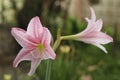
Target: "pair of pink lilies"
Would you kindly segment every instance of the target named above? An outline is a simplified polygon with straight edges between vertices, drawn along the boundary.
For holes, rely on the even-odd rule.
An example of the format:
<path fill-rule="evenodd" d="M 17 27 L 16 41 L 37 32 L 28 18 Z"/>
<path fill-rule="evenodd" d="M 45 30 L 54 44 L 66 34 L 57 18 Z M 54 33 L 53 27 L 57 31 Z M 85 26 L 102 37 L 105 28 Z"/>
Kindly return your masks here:
<path fill-rule="evenodd" d="M 17 67 L 20 62 L 26 60 L 31 61 L 31 68 L 28 74 L 29 75 L 31 76 L 35 71 L 39 64 L 40 64 L 41 60 L 52 59 L 54 60 L 56 57 L 56 55 L 54 51 L 50 45 L 52 38 L 52 36 L 49 30 L 45 27 L 43 27 L 38 17 L 33 17 L 35 18 L 32 18 L 28 25 L 27 31 L 24 30 L 19 28 L 12 28 L 11 32 L 14 37 L 19 44 L 23 47 L 18 54 L 15 59 L 12 66 Z M 96 22 L 96 18 L 94 10 L 91 8 L 90 7 L 91 13 L 91 19 L 85 18 L 88 23 L 87 28 L 83 31 L 77 34 L 73 35 L 66 36 L 62 36 L 61 35 L 60 40 L 66 39 L 71 40 L 69 39 L 80 41 L 97 46 L 99 48 L 105 52 L 106 53 L 107 53 L 106 49 L 100 44 L 106 44 L 110 42 L 113 42 L 113 39 L 109 36 L 101 31 L 103 23 L 102 19 L 98 19 Z"/>

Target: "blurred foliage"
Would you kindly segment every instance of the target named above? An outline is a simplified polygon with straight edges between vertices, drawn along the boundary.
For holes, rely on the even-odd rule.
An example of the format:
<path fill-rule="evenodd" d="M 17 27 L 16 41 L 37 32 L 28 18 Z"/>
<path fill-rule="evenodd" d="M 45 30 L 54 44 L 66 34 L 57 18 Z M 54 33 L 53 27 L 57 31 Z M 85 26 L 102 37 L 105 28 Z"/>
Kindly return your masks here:
<path fill-rule="evenodd" d="M 64 31 L 64 35 L 69 35 L 67 34 L 71 35 L 69 34 L 75 34 L 80 32 L 85 29 L 87 25 L 86 22 L 80 21 L 76 18 L 72 18 L 68 17 L 65 22 L 65 27 L 63 26 L 65 33 Z"/>

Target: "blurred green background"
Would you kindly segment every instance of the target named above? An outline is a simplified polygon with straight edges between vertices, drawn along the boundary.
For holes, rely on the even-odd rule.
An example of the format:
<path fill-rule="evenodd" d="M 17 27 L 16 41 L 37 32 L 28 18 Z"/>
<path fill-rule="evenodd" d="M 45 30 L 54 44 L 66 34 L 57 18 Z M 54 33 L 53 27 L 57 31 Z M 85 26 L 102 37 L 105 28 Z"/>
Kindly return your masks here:
<path fill-rule="evenodd" d="M 42 23 L 45 27 L 49 28 L 53 36 L 54 40 L 56 39 L 56 32 L 59 27 L 61 27 L 61 35 L 66 35 L 75 34 L 85 29 L 87 25 L 87 23 L 84 18 L 90 16 L 90 12 L 89 7 L 93 7 L 96 13 L 97 18 L 102 18 L 104 22 L 103 28 L 102 31 L 107 33 L 109 35 L 114 38 L 114 42 L 106 45 L 104 45 L 108 51 L 108 54 L 106 54 L 102 51 L 96 47 L 91 45 L 80 42 L 74 41 L 62 41 L 60 46 L 59 47 L 56 52 L 56 60 L 52 61 L 52 63 L 51 80 L 120 80 L 120 53 L 119 55 L 120 49 L 120 45 L 119 47 L 120 41 L 120 30 L 119 26 L 120 22 L 120 12 L 119 8 L 120 2 L 119 0 L 0 0 L 0 60 L 0 80 L 45 80 L 46 64 L 47 61 L 42 61 L 34 75 L 30 77 L 26 74 L 29 70 L 30 66 L 30 62 L 22 62 L 19 66 L 19 67 L 15 69 L 12 67 L 12 63 L 14 59 L 18 52 L 21 48 L 13 38 L 11 35 L 10 31 L 12 27 L 19 27 L 25 29 L 27 28 L 27 25 L 31 18 L 35 16 L 39 16 Z"/>

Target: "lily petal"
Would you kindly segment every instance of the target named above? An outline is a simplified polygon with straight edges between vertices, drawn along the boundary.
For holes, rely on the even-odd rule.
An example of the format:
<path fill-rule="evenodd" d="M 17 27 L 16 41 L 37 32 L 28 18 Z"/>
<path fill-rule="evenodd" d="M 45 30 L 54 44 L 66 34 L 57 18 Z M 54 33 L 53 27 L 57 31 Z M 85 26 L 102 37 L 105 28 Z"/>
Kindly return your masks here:
<path fill-rule="evenodd" d="M 87 26 L 81 33 L 82 34 L 88 34 L 88 33 L 93 31 L 94 29 L 95 31 L 95 26 L 94 28 L 95 24 L 96 23 L 90 22 L 89 22 Z"/>
<path fill-rule="evenodd" d="M 96 35 L 92 35 L 95 37 L 91 38 L 92 40 L 98 42 L 96 43 L 105 44 L 112 42 L 113 42 L 113 41 L 112 37 L 111 37 L 106 34 L 102 32 L 98 32 L 100 33 L 96 33 Z"/>
<path fill-rule="evenodd" d="M 39 59 L 33 59 L 31 63 L 31 67 L 29 72 L 28 75 L 30 76 L 34 74 L 41 61 L 40 57 Z"/>
<path fill-rule="evenodd" d="M 100 32 L 92 32 L 86 35 L 81 36 L 78 40 L 88 43 L 91 42 L 96 42 L 102 44 L 106 44 L 110 42 L 113 42 L 113 39 L 111 37 L 104 33 Z"/>
<path fill-rule="evenodd" d="M 21 50 L 16 57 L 13 63 L 13 66 L 16 68 L 21 61 L 28 60 L 32 60 L 33 58 L 31 54 L 28 53 L 32 50 L 26 49 L 22 48 L 24 49 L 21 49 Z"/>
<path fill-rule="evenodd" d="M 56 56 L 55 52 L 53 50 L 50 46 L 47 46 L 45 53 L 43 54 L 43 58 L 46 59 L 50 58 L 54 60 Z"/>
<path fill-rule="evenodd" d="M 87 28 L 82 32 L 80 33 L 83 34 L 88 34 L 93 31 L 100 31 L 102 28 L 103 23 L 102 19 L 100 19 L 95 22 L 89 21 L 88 24 Z"/>
<path fill-rule="evenodd" d="M 99 48 L 105 52 L 106 54 L 107 52 L 107 51 L 101 44 L 100 46 L 100 42 L 97 42 L 97 39 L 89 39 L 85 38 L 87 39 L 84 38 L 82 39 L 80 39 L 80 41 L 93 45 L 97 46 Z M 101 39 L 100 41 L 102 41 Z"/>
<path fill-rule="evenodd" d="M 16 28 L 12 28 L 11 32 L 12 34 L 15 38 L 18 43 L 23 47 L 27 47 L 30 46 L 28 47 L 34 46 L 36 45 L 27 39 L 26 31 L 22 30 L 24 29 Z"/>
<path fill-rule="evenodd" d="M 86 17 L 85 19 L 88 23 L 87 27 L 82 33 L 90 32 L 94 30 L 98 30 L 97 31 L 99 30 L 100 31 L 102 27 L 102 20 L 101 19 L 96 22 L 95 23 L 96 19 L 96 16 L 94 11 L 93 8 L 90 8 L 91 12 L 91 19 L 89 19 Z M 100 25 L 100 26 L 99 27 L 99 25 Z"/>
<path fill-rule="evenodd" d="M 100 31 L 102 28 L 103 23 L 102 19 L 98 19 L 96 22 L 90 21 L 89 20 L 88 25 L 84 32 L 88 32 L 86 33 L 90 32 L 95 31 Z"/>
<path fill-rule="evenodd" d="M 91 12 L 91 20 L 94 21 L 96 20 L 96 16 L 94 11 L 93 8 L 90 8 Z"/>
<path fill-rule="evenodd" d="M 101 31 L 103 23 L 102 19 L 100 19 L 96 21 L 95 27 L 96 27 L 95 31 Z"/>
<path fill-rule="evenodd" d="M 94 43 L 96 44 L 92 44 L 94 45 L 101 49 L 102 50 L 106 53 L 108 53 L 106 49 L 101 45 L 97 43 Z"/>
<path fill-rule="evenodd" d="M 33 17 L 28 25 L 27 31 L 27 35 L 28 34 L 32 36 L 34 38 L 38 38 L 39 39 L 40 38 L 40 34 L 43 32 L 43 28 L 41 23 L 39 17 L 34 17 L 34 19 Z"/>
<path fill-rule="evenodd" d="M 96 18 L 95 12 L 94 11 L 92 7 L 90 7 L 91 13 L 91 19 L 88 19 L 86 16 L 85 20 L 88 22 L 93 21 L 91 22 L 95 22 Z"/>
<path fill-rule="evenodd" d="M 50 44 L 52 40 L 52 38 L 51 34 L 48 29 L 44 27 L 43 30 L 41 43 L 45 45 Z"/>

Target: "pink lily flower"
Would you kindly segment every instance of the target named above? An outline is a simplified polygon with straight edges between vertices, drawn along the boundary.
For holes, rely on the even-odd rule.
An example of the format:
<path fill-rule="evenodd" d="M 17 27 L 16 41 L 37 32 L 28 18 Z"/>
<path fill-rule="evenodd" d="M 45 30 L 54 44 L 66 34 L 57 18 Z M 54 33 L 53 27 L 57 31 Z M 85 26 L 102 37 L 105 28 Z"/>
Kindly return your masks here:
<path fill-rule="evenodd" d="M 40 64 L 41 60 L 52 59 L 54 60 L 56 56 L 56 55 L 50 45 L 52 37 L 51 34 L 47 28 L 43 27 L 42 26 L 42 25 L 38 17 L 33 17 L 35 18 L 32 18 L 28 26 L 27 31 L 24 30 L 19 28 L 12 28 L 11 32 L 14 37 L 19 44 L 23 47 L 18 54 L 15 59 L 13 63 L 13 66 L 16 68 L 21 61 L 26 61 L 24 60 L 31 61 L 31 68 L 28 74 L 30 76 L 34 73 L 39 64 Z"/>
<path fill-rule="evenodd" d="M 107 53 L 107 50 L 100 44 L 106 44 L 114 41 L 113 40 L 110 36 L 109 36 L 106 34 L 102 32 L 101 31 L 103 23 L 102 19 L 98 19 L 96 22 L 96 16 L 94 11 L 93 8 L 90 8 L 91 12 L 91 19 L 86 18 L 86 20 L 88 23 L 87 28 L 83 31 L 82 32 L 77 34 L 78 37 L 77 40 L 90 44 L 94 45 L 101 49 L 102 50 L 106 53 Z"/>

